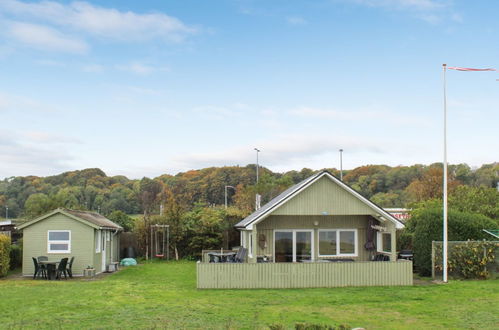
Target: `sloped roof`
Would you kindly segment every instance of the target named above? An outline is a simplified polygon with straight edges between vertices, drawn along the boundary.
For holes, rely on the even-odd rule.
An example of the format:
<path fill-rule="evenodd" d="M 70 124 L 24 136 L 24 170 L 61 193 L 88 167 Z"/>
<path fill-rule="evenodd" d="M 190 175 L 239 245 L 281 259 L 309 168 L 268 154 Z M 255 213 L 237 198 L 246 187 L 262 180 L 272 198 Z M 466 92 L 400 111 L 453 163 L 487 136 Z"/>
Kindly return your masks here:
<path fill-rule="evenodd" d="M 76 217 L 83 219 L 100 227 L 105 228 L 119 229 L 123 229 L 123 228 L 112 221 L 101 215 L 97 213 L 88 211 L 80 211 L 78 210 L 62 209 L 66 212 L 71 214 Z"/>
<path fill-rule="evenodd" d="M 324 170 L 313 175 L 289 188 L 274 198 L 269 202 L 235 225 L 236 228 L 242 229 L 247 228 L 253 224 L 271 213 L 280 206 L 282 205 L 323 176 L 327 176 L 329 178 L 362 202 L 388 220 L 394 222 L 397 229 L 404 228 L 404 225 L 400 221 L 380 207 L 357 192 L 352 188 L 334 176 L 329 172 Z"/>
<path fill-rule="evenodd" d="M 57 213 L 61 213 L 69 217 L 82 222 L 91 226 L 95 228 L 102 229 L 106 229 L 123 230 L 122 227 L 103 216 L 97 213 L 89 211 L 84 211 L 67 209 L 63 208 L 59 208 L 51 212 L 33 220 L 22 224 L 18 226 L 19 229 L 23 229 L 36 223 Z"/>

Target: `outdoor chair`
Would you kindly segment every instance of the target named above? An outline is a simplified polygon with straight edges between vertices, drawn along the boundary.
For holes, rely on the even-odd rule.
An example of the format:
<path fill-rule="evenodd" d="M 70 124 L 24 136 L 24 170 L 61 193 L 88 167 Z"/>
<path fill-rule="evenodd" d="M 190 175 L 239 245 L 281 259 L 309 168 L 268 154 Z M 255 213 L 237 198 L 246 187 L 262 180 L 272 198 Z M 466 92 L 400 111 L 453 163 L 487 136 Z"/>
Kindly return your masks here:
<path fill-rule="evenodd" d="M 73 278 L 72 271 L 72 267 L 75 257 L 71 257 L 70 261 L 66 269 L 66 271 L 70 278 Z"/>
<path fill-rule="evenodd" d="M 46 256 L 38 256 L 37 259 L 38 262 L 44 261 L 48 261 L 48 257 Z M 43 264 L 39 264 L 39 266 L 45 273 L 46 275 L 47 273 L 47 266 Z"/>
<path fill-rule="evenodd" d="M 42 268 L 40 264 L 38 262 L 36 258 L 32 257 L 34 265 L 34 272 L 33 279 L 37 279 L 35 278 L 41 276 L 44 278 L 46 278 L 46 272 L 45 268 Z"/>
<path fill-rule="evenodd" d="M 247 249 L 242 247 L 239 249 L 236 254 L 229 262 L 234 263 L 243 263 L 246 257 L 247 251 Z"/>
<path fill-rule="evenodd" d="M 390 260 L 389 256 L 382 254 L 376 254 L 378 255 L 374 256 L 373 261 L 388 261 Z"/>
<path fill-rule="evenodd" d="M 67 270 L 68 258 L 62 258 L 60 262 L 57 269 L 56 270 L 56 279 L 61 279 L 61 278 L 63 274 L 66 280 L 67 278 Z"/>
<path fill-rule="evenodd" d="M 208 253 L 209 259 L 209 263 L 218 263 L 220 262 L 220 258 L 219 257 L 214 255 L 210 253 Z"/>

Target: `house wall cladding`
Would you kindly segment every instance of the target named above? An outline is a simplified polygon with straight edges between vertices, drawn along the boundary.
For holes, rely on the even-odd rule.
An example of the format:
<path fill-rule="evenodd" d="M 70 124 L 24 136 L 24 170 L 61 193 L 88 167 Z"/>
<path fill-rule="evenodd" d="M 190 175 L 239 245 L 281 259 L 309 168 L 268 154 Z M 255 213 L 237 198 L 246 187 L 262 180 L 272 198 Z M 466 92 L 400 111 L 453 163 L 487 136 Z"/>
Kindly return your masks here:
<path fill-rule="evenodd" d="M 83 269 L 89 265 L 93 265 L 94 238 L 94 228 L 59 213 L 52 216 L 23 229 L 23 275 L 32 275 L 34 272 L 34 267 L 32 257 L 46 256 L 51 260 L 59 260 L 63 258 L 70 258 L 74 256 L 75 260 L 73 266 L 73 274 L 80 275 L 83 273 Z M 48 230 L 71 230 L 71 253 L 48 253 Z"/>
<path fill-rule="evenodd" d="M 361 201 L 343 188 L 326 177 L 322 178 L 295 196 L 272 213 L 274 215 L 321 215 L 325 212 L 330 215 L 366 215 L 373 214 L 374 211 Z"/>
<path fill-rule="evenodd" d="M 197 289 L 242 289 L 263 288 L 267 289 L 284 288 L 311 288 L 357 286 L 404 286 L 413 284 L 412 261 L 396 261 L 392 262 L 367 262 L 333 263 L 253 263 L 235 264 L 213 263 L 197 263 Z"/>

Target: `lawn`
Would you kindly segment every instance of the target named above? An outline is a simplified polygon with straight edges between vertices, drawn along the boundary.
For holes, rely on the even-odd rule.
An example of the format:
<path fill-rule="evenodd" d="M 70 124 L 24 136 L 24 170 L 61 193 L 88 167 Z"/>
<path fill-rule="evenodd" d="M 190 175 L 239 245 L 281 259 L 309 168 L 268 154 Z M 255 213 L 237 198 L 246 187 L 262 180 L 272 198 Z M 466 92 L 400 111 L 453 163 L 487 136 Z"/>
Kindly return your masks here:
<path fill-rule="evenodd" d="M 421 285 L 410 287 L 392 287 L 262 290 L 196 290 L 195 285 L 195 262 L 172 262 L 139 265 L 96 280 L 74 280 L 51 282 L 40 280 L 0 280 L 0 323 L 2 328 L 197 328 L 224 328 L 264 328 L 268 325 L 279 323 L 291 328 L 295 321 L 336 325 L 342 324 L 370 329 L 410 329 L 465 328 L 488 329 L 497 328 L 499 321 L 499 281 L 455 281 L 445 285 Z"/>

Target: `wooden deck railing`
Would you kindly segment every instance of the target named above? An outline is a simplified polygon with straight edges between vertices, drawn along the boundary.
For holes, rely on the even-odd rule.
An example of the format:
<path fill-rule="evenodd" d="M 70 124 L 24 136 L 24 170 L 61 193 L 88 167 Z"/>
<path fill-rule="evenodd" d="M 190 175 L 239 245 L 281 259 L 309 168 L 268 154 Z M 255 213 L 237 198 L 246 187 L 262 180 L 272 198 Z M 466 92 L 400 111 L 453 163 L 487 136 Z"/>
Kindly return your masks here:
<path fill-rule="evenodd" d="M 266 288 L 270 289 L 279 288 L 311 288 L 357 286 L 400 286 L 413 284 L 412 261 L 403 261 L 391 262 L 365 262 L 331 263 L 249 263 L 237 264 L 215 263 L 197 263 L 197 289 L 237 289 Z"/>

